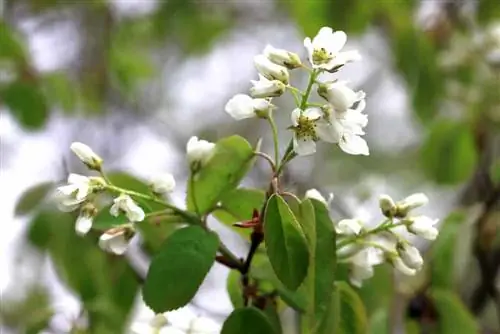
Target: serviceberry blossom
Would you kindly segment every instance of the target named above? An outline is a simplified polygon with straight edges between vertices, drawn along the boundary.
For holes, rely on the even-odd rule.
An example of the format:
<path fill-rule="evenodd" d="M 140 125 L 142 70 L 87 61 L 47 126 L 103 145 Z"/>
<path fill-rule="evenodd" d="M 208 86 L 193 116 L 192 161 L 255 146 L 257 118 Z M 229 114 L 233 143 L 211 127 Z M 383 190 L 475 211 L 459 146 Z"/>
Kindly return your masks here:
<path fill-rule="evenodd" d="M 396 256 L 390 259 L 390 263 L 394 266 L 394 268 L 403 274 L 407 276 L 414 276 L 417 272 L 417 270 L 409 267 L 400 257 Z"/>
<path fill-rule="evenodd" d="M 325 105 L 322 109 L 324 116 L 316 125 L 316 132 L 323 141 L 331 143 L 336 143 L 346 153 L 354 155 L 369 155 L 369 149 L 367 143 L 361 136 L 365 134 L 363 129 L 368 123 L 367 115 L 362 113 L 366 105 L 362 99 L 355 109 L 348 109 L 343 112 L 338 112 L 330 105 Z"/>
<path fill-rule="evenodd" d="M 130 196 L 125 194 L 121 194 L 120 196 L 114 199 L 113 204 L 110 209 L 110 215 L 117 217 L 120 213 L 124 213 L 127 217 L 130 222 L 139 222 L 145 219 L 145 214 L 141 207 L 137 205 L 134 201 Z"/>
<path fill-rule="evenodd" d="M 426 216 L 418 216 L 414 217 L 405 218 L 404 221 L 406 227 L 409 232 L 428 240 L 435 240 L 439 233 L 438 229 L 435 226 L 439 220 L 437 219 L 432 219 Z"/>
<path fill-rule="evenodd" d="M 188 162 L 192 165 L 195 164 L 200 164 L 201 167 L 206 164 L 210 159 L 213 155 L 215 148 L 215 144 L 207 141 L 198 139 L 198 137 L 194 136 L 189 139 L 187 143 L 186 149 Z"/>
<path fill-rule="evenodd" d="M 360 60 L 362 58 L 357 51 L 347 51 L 341 52 L 341 49 L 345 46 L 347 39 L 347 35 L 342 31 L 333 32 L 332 28 L 326 27 L 322 27 L 317 34 L 312 40 L 308 37 L 304 39 L 304 45 L 308 53 L 309 60 L 313 67 L 329 71 L 333 71 L 349 62 Z"/>
<path fill-rule="evenodd" d="M 257 116 L 266 117 L 269 111 L 275 107 L 268 100 L 260 98 L 253 98 L 245 94 L 237 94 L 232 98 L 228 101 L 225 107 L 225 111 L 230 115 L 236 120 L 241 120 L 243 119 L 257 117 Z"/>
<path fill-rule="evenodd" d="M 314 199 L 319 201 L 323 203 L 328 207 L 331 203 L 332 202 L 334 197 L 333 193 L 329 193 L 328 199 L 325 199 L 325 198 L 318 190 L 313 188 L 314 189 L 309 189 L 305 194 L 305 198 Z"/>
<path fill-rule="evenodd" d="M 100 236 L 98 243 L 100 248 L 105 251 L 113 253 L 117 255 L 122 255 L 127 250 L 130 240 L 134 234 L 133 230 L 127 227 L 118 227 L 109 230 Z"/>
<path fill-rule="evenodd" d="M 175 179 L 173 175 L 168 173 L 167 173 L 156 175 L 150 179 L 150 185 L 154 193 L 158 194 L 162 194 L 172 192 L 174 189 L 176 185 Z"/>
<path fill-rule="evenodd" d="M 374 273 L 373 267 L 380 264 L 384 262 L 384 252 L 380 249 L 373 247 L 367 247 L 362 250 L 358 252 L 353 256 L 349 259 L 350 265 L 349 279 L 352 285 L 359 287 L 361 287 L 363 281 L 367 279 L 372 277 Z"/>
<path fill-rule="evenodd" d="M 401 259 L 406 266 L 412 269 L 416 270 L 420 270 L 423 265 L 423 259 L 418 249 L 410 244 L 405 242 L 401 242 L 397 244 L 396 249 Z"/>
<path fill-rule="evenodd" d="M 355 91 L 348 87 L 346 81 L 336 81 L 334 82 L 322 83 L 318 85 L 317 91 L 319 95 L 329 102 L 333 107 L 336 112 L 340 113 L 345 112 L 349 109 L 352 108 L 355 103 L 360 101 L 364 99 L 366 95 L 363 91 Z"/>
<path fill-rule="evenodd" d="M 362 223 L 359 220 L 355 219 L 341 219 L 336 225 L 336 231 L 338 234 L 349 235 L 357 235 L 362 231 L 363 227 Z"/>
<path fill-rule="evenodd" d="M 303 111 L 297 107 L 291 114 L 292 126 L 294 132 L 293 143 L 294 151 L 299 155 L 303 156 L 312 154 L 316 152 L 316 142 L 320 139 L 316 131 L 316 123 L 322 116 L 321 108 L 309 108 Z"/>
<path fill-rule="evenodd" d="M 429 201 L 427 196 L 425 194 L 421 193 L 417 193 L 411 195 L 396 203 L 397 211 L 397 215 L 403 217 L 404 217 L 412 210 L 419 207 L 426 205 Z"/>
<path fill-rule="evenodd" d="M 284 66 L 290 69 L 294 69 L 299 67 L 302 65 L 301 62 L 300 57 L 296 54 L 286 50 L 282 49 L 275 48 L 271 45 L 267 45 L 264 50 L 263 53 L 269 60 L 278 65 Z"/>
<path fill-rule="evenodd" d="M 78 235 L 82 236 L 88 233 L 92 227 L 94 217 L 97 215 L 97 208 L 93 204 L 89 202 L 84 205 L 81 209 L 80 213 L 76 221 L 75 226 L 75 230 Z"/>
<path fill-rule="evenodd" d="M 73 142 L 70 146 L 70 148 L 87 167 L 93 170 L 100 171 L 103 160 L 88 146 L 82 143 L 78 142 Z"/>
<path fill-rule="evenodd" d="M 270 80 L 258 73 L 259 80 L 250 80 L 253 86 L 250 90 L 250 95 L 255 98 L 265 98 L 276 97 L 281 95 L 285 92 L 286 88 L 285 84 L 278 80 Z"/>
<path fill-rule="evenodd" d="M 58 206 L 61 211 L 69 212 L 78 208 L 82 203 L 86 201 L 88 196 L 92 193 L 94 187 L 104 184 L 104 180 L 97 177 L 88 177 L 72 173 L 68 177 L 68 184 L 57 188 L 55 196 Z"/>
<path fill-rule="evenodd" d="M 254 62 L 255 66 L 259 73 L 265 77 L 270 80 L 278 80 L 282 82 L 286 85 L 289 81 L 289 73 L 287 68 L 283 66 L 276 64 L 269 59 L 264 55 L 261 54 L 254 57 Z"/>

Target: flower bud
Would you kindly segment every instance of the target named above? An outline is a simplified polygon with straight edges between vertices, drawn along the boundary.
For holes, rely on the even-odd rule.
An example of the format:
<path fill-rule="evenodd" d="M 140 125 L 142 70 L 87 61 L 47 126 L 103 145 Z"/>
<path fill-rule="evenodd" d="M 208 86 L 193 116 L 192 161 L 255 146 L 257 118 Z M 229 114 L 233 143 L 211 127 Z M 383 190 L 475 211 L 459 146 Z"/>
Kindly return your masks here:
<path fill-rule="evenodd" d="M 310 190 L 306 191 L 305 198 L 318 200 L 319 201 L 323 203 L 327 206 L 329 206 L 332 201 L 334 197 L 333 193 L 330 193 L 328 199 L 329 200 L 325 199 L 319 191 L 315 189 L 308 189 Z"/>
<path fill-rule="evenodd" d="M 276 64 L 270 61 L 266 56 L 262 55 L 258 55 L 254 57 L 254 62 L 255 66 L 259 72 L 261 74 L 265 77 L 270 80 L 278 80 L 284 83 L 284 84 L 288 84 L 289 80 L 289 74 L 287 68 Z"/>
<path fill-rule="evenodd" d="M 405 275 L 409 276 L 413 276 L 416 274 L 417 270 L 414 269 L 407 266 L 400 257 L 396 256 L 390 259 L 391 264 L 400 272 Z"/>
<path fill-rule="evenodd" d="M 150 182 L 150 186 L 155 194 L 162 194 L 171 192 L 174 190 L 176 183 L 174 178 L 172 174 L 167 173 L 163 174 L 157 175 L 152 178 Z"/>
<path fill-rule="evenodd" d="M 98 243 L 100 248 L 105 251 L 113 253 L 117 255 L 122 255 L 127 250 L 129 243 L 130 239 L 134 236 L 135 232 L 130 226 L 119 227 L 110 229 L 105 232 L 99 239 Z"/>
<path fill-rule="evenodd" d="M 350 108 L 357 102 L 365 98 L 365 93 L 362 91 L 355 91 L 348 87 L 347 88 L 346 82 L 340 81 L 336 81 L 334 82 L 330 82 L 318 85 L 317 93 L 331 104 L 337 112 L 342 112 L 346 111 Z"/>
<path fill-rule="evenodd" d="M 84 236 L 89 232 L 92 227 L 94 217 L 97 215 L 97 208 L 91 203 L 86 203 L 82 208 L 78 217 L 75 224 L 75 229 L 76 233 L 80 236 Z"/>
<path fill-rule="evenodd" d="M 426 216 L 419 216 L 415 217 L 410 217 L 404 220 L 403 220 L 409 232 L 419 236 L 428 240 L 434 240 L 438 237 L 439 230 L 433 226 L 437 224 L 438 219 L 432 219 Z"/>
<path fill-rule="evenodd" d="M 259 81 L 251 80 L 253 87 L 249 89 L 251 96 L 255 98 L 263 98 L 276 97 L 282 95 L 285 91 L 286 87 L 284 83 L 278 80 L 269 80 L 265 77 L 259 74 Z"/>
<path fill-rule="evenodd" d="M 237 94 L 232 98 L 228 101 L 225 107 L 225 111 L 235 119 L 238 120 L 255 117 L 259 117 L 266 118 L 270 110 L 274 108 L 274 106 L 268 100 L 259 98 L 257 99 L 253 99 L 249 96 L 244 94 Z"/>
<path fill-rule="evenodd" d="M 415 247 L 407 243 L 401 242 L 396 245 L 396 249 L 404 264 L 408 267 L 412 269 L 419 270 L 422 268 L 424 262 L 419 250 Z"/>
<path fill-rule="evenodd" d="M 389 196 L 384 194 L 379 197 L 379 206 L 382 212 L 386 217 L 391 218 L 395 215 L 396 211 L 396 205 L 392 198 Z"/>
<path fill-rule="evenodd" d="M 137 205 L 131 197 L 125 194 L 121 194 L 120 196 L 114 199 L 114 203 L 110 209 L 110 215 L 117 217 L 121 213 L 125 213 L 127 217 L 130 222 L 139 222 L 145 219 L 145 214 L 141 207 Z"/>
<path fill-rule="evenodd" d="M 101 170 L 102 162 L 103 162 L 101 158 L 88 146 L 79 142 L 75 142 L 71 144 L 70 148 L 77 156 L 89 169 L 99 171 Z"/>
<path fill-rule="evenodd" d="M 215 148 L 215 144 L 204 140 L 200 140 L 195 135 L 188 140 L 186 148 L 188 161 L 191 166 L 197 165 L 202 166 L 206 164 L 210 159 L 213 156 Z"/>
<path fill-rule="evenodd" d="M 275 48 L 270 45 L 267 45 L 264 50 L 264 55 L 271 61 L 276 64 L 284 66 L 291 70 L 297 68 L 301 66 L 301 62 L 300 57 L 296 54 L 283 49 L 279 49 Z"/>
<path fill-rule="evenodd" d="M 337 223 L 336 229 L 337 233 L 345 235 L 358 235 L 361 231 L 363 227 L 360 221 L 355 219 L 343 219 Z"/>
<path fill-rule="evenodd" d="M 406 217 L 407 214 L 412 210 L 416 208 L 424 205 L 428 203 L 428 199 L 426 195 L 422 193 L 417 193 L 411 195 L 400 201 L 396 203 L 397 209 L 397 216 L 400 217 Z"/>

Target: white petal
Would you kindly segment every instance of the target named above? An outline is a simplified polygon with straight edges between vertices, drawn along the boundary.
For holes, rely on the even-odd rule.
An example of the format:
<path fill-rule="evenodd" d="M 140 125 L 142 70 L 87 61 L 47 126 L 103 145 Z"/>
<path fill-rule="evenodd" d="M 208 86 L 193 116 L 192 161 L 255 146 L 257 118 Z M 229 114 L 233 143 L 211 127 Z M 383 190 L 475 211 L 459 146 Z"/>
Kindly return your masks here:
<path fill-rule="evenodd" d="M 324 203 L 326 206 L 327 202 L 327 201 L 317 189 L 309 189 L 305 194 L 305 198 L 309 198 L 317 200 Z"/>
<path fill-rule="evenodd" d="M 339 221 L 336 227 L 337 233 L 343 234 L 346 235 L 356 235 L 360 233 L 362 229 L 362 226 L 358 220 L 354 219 L 344 219 L 340 221 Z"/>
<path fill-rule="evenodd" d="M 348 63 L 361 60 L 362 58 L 358 51 L 357 50 L 353 50 L 351 51 L 340 52 L 333 58 L 332 63 L 333 67 L 344 65 Z"/>
<path fill-rule="evenodd" d="M 204 317 L 197 317 L 191 321 L 190 330 L 190 334 L 205 334 L 220 333 L 221 327 L 221 326 L 211 319 Z"/>
<path fill-rule="evenodd" d="M 175 189 L 175 185 L 176 185 L 175 179 L 173 175 L 168 173 L 167 173 L 156 175 L 151 179 L 150 183 L 152 188 L 154 192 L 160 194 L 171 192 Z"/>
<path fill-rule="evenodd" d="M 66 196 L 70 196 L 72 195 L 78 190 L 78 186 L 72 184 L 68 184 L 70 185 L 61 186 L 57 188 L 57 192 L 61 195 Z"/>
<path fill-rule="evenodd" d="M 320 108 L 314 107 L 310 108 L 308 108 L 303 112 L 303 116 L 311 120 L 316 120 L 322 117 L 323 115 L 323 113 Z"/>
<path fill-rule="evenodd" d="M 369 155 L 369 149 L 367 143 L 364 139 L 359 136 L 352 134 L 344 133 L 339 143 L 339 147 L 345 152 L 349 154 L 356 155 Z"/>
<path fill-rule="evenodd" d="M 73 173 L 70 173 L 68 177 L 68 183 L 71 184 L 77 184 L 75 185 L 85 184 L 89 182 L 89 178 L 85 176 Z"/>
<path fill-rule="evenodd" d="M 392 263 L 395 268 L 403 274 L 409 276 L 413 276 L 415 275 L 417 271 L 414 269 L 410 268 L 407 266 L 406 265 L 401 258 L 397 257 L 396 258 L 392 260 Z"/>
<path fill-rule="evenodd" d="M 98 243 L 101 248 L 106 251 L 111 252 L 118 255 L 122 255 L 126 251 L 128 247 L 128 241 L 125 236 L 124 231 L 119 233 L 111 234 L 105 233 L 101 236 Z"/>
<path fill-rule="evenodd" d="M 291 114 L 291 119 L 293 126 L 298 126 L 298 120 L 300 117 L 302 110 L 298 108 L 297 108 L 293 110 Z"/>
<path fill-rule="evenodd" d="M 294 136 L 294 150 L 298 155 L 303 156 L 314 154 L 316 151 L 316 143 L 311 139 L 299 139 Z"/>
<path fill-rule="evenodd" d="M 77 234 L 81 236 L 87 234 L 90 230 L 92 226 L 93 221 L 92 217 L 91 217 L 84 215 L 80 215 L 77 219 L 75 225 L 75 229 Z"/>
<path fill-rule="evenodd" d="M 316 133 L 320 139 L 326 142 L 333 143 L 338 143 L 340 140 L 342 135 L 343 129 L 342 125 L 334 119 L 333 119 L 331 123 L 327 123 L 326 121 L 318 121 L 316 124 Z"/>
<path fill-rule="evenodd" d="M 343 31 L 335 31 L 333 34 L 328 37 L 329 46 L 330 46 L 329 50 L 332 52 L 339 52 L 345 45 L 347 41 L 347 36 L 345 32 Z"/>
<path fill-rule="evenodd" d="M 235 119 L 238 120 L 255 117 L 256 115 L 253 108 L 253 100 L 250 96 L 243 94 L 237 94 L 232 98 L 228 101 L 225 107 L 225 111 Z"/>

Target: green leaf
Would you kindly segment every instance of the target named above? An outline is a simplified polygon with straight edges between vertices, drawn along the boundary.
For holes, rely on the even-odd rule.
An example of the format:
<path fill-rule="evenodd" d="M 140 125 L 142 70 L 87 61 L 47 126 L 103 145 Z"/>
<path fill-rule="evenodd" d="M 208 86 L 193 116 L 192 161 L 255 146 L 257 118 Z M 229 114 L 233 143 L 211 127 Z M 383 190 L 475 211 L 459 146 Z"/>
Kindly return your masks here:
<path fill-rule="evenodd" d="M 356 292 L 345 282 L 336 282 L 337 292 L 339 296 L 340 306 L 339 333 L 350 334 L 365 334 L 367 331 L 367 315 L 362 301 Z"/>
<path fill-rule="evenodd" d="M 21 36 L 14 31 L 8 24 L 4 22 L 0 22 L 0 59 L 9 59 L 14 61 L 18 63 L 24 63 L 26 60 L 26 54 L 25 49 L 21 41 Z"/>
<path fill-rule="evenodd" d="M 431 278 L 432 286 L 436 288 L 453 289 L 455 285 L 456 263 L 456 255 L 457 243 L 460 231 L 461 225 L 465 218 L 464 214 L 460 212 L 455 212 L 448 216 L 441 226 L 438 238 L 432 245 L 432 255 L 430 261 Z"/>
<path fill-rule="evenodd" d="M 231 136 L 220 140 L 216 144 L 214 156 L 210 160 L 195 176 L 188 181 L 188 186 L 187 205 L 189 210 L 204 214 L 214 209 L 217 202 L 236 187 L 244 177 L 254 161 L 254 150 L 246 140 L 239 136 Z"/>
<path fill-rule="evenodd" d="M 43 76 L 45 77 L 43 79 L 44 88 L 46 95 L 52 102 L 61 107 L 64 111 L 68 113 L 72 112 L 75 108 L 79 98 L 78 92 L 75 83 L 71 81 L 67 74 L 63 72 L 56 73 L 58 72 Z"/>
<path fill-rule="evenodd" d="M 158 313 L 173 310 L 186 305 L 194 296 L 214 262 L 219 243 L 218 237 L 215 233 L 206 231 L 198 226 L 190 226 L 174 232 L 165 242 L 153 259 L 150 266 L 143 289 L 143 297 L 146 304 L 154 311 Z"/>
<path fill-rule="evenodd" d="M 266 283 L 270 284 L 273 288 L 265 292 L 271 292 L 275 289 L 286 304 L 300 312 L 304 312 L 306 309 L 307 299 L 304 291 L 300 289 L 295 291 L 292 291 L 285 287 L 276 275 L 269 261 L 269 258 L 264 254 L 257 253 L 254 257 L 252 264 L 252 269 L 250 272 L 251 277 L 259 281 L 259 287 L 266 285 Z"/>
<path fill-rule="evenodd" d="M 261 311 L 252 307 L 245 308 L 240 308 L 233 311 L 224 323 L 220 334 L 243 334 L 241 333 L 250 334 L 276 334 L 276 333 L 271 323 L 265 314 Z"/>
<path fill-rule="evenodd" d="M 475 147 L 473 136 L 467 124 L 459 123 L 448 121 L 440 121 L 433 124 L 421 150 L 423 167 L 424 171 L 430 178 L 439 184 L 456 184 L 465 181 L 471 176 L 474 171 L 477 160 L 477 153 Z"/>
<path fill-rule="evenodd" d="M 305 293 L 308 297 L 308 309 L 307 314 L 308 328 L 318 328 L 325 317 L 332 295 L 332 291 L 335 279 L 336 263 L 336 258 L 335 235 L 333 227 L 333 222 L 331 221 L 327 207 L 319 201 L 312 199 L 307 199 L 300 203 L 298 216 L 300 224 L 305 232 L 308 243 L 310 257 L 308 274 L 302 287 Z"/>
<path fill-rule="evenodd" d="M 229 192 L 220 199 L 220 204 L 223 209 L 214 210 L 213 215 L 221 222 L 229 226 L 237 232 L 241 234 L 245 237 L 249 236 L 251 232 L 251 229 L 244 229 L 232 226 L 234 223 L 248 220 L 252 218 L 253 210 L 256 209 L 260 212 L 265 200 L 265 195 L 264 191 L 256 189 L 238 188 Z"/>
<path fill-rule="evenodd" d="M 293 290 L 297 289 L 303 281 L 307 273 L 309 262 L 309 253 L 305 237 L 297 220 L 287 203 L 278 194 L 273 194 L 269 199 L 266 208 L 265 213 L 264 232 L 267 252 L 271 264 L 277 276 L 286 287 Z"/>
<path fill-rule="evenodd" d="M 438 333 L 443 334 L 453 334 L 457 333 L 464 334 L 476 334 L 480 332 L 479 327 L 474 317 L 467 309 L 456 294 L 450 291 L 439 289 L 433 289 L 430 293 L 439 316 Z"/>
<path fill-rule="evenodd" d="M 40 204 L 41 204 L 46 197 L 48 193 L 53 187 L 53 182 L 43 182 L 32 187 L 26 190 L 21 196 L 15 207 L 14 211 L 15 215 L 25 215 L 30 213 Z"/>
<path fill-rule="evenodd" d="M 268 301 L 265 306 L 263 311 L 266 315 L 268 319 L 271 323 L 274 329 L 274 333 L 275 333 L 279 334 L 283 332 L 281 322 L 278 311 L 278 307 L 277 306 L 274 302 L 270 301 Z"/>
<path fill-rule="evenodd" d="M 37 129 L 44 125 L 49 112 L 45 97 L 35 81 L 23 81 L 19 80 L 13 82 L 7 86 L 0 90 L 0 98 L 10 110 L 19 123 L 23 126 L 29 129 Z"/>
<path fill-rule="evenodd" d="M 376 311 L 373 314 L 370 318 L 369 325 L 368 333 L 371 334 L 389 334 L 388 321 L 388 316 L 387 309 L 383 308 L 381 308 Z"/>
<path fill-rule="evenodd" d="M 244 307 L 243 296 L 243 292 L 241 282 L 241 274 L 236 270 L 230 270 L 227 280 L 227 284 L 226 285 L 229 296 L 234 308 Z"/>

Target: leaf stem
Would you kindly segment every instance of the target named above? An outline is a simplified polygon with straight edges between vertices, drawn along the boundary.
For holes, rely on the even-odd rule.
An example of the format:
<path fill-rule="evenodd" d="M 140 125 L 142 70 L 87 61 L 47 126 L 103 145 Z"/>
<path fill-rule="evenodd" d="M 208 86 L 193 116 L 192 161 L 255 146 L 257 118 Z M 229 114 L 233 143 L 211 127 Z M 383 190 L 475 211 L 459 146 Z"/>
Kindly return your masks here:
<path fill-rule="evenodd" d="M 392 223 L 392 222 L 386 223 L 390 220 L 387 220 L 371 230 L 365 232 L 358 235 L 353 236 L 340 241 L 336 246 L 337 250 L 338 250 L 345 246 L 358 241 L 359 240 L 369 235 L 371 235 L 390 230 L 391 229 L 395 227 L 405 225 L 405 223 L 403 222 Z"/>
<path fill-rule="evenodd" d="M 268 115 L 267 119 L 269 123 L 272 130 L 273 140 L 275 154 L 274 155 L 275 159 L 275 163 L 278 161 L 279 157 L 279 149 L 278 132 L 277 127 L 272 114 L 272 110 Z"/>

